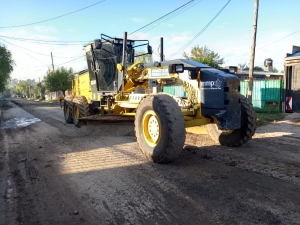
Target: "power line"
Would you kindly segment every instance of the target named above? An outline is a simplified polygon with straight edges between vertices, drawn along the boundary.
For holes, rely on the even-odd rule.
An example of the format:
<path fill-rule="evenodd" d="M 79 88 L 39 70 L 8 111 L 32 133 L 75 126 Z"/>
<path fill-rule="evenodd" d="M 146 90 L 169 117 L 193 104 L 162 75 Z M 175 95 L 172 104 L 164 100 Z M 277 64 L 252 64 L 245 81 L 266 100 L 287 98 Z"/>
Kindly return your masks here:
<path fill-rule="evenodd" d="M 209 23 L 200 30 L 191 40 L 177 51 L 170 56 L 170 58 L 174 57 L 176 55 L 180 52 L 182 51 L 196 39 L 207 29 L 214 20 L 218 17 L 220 13 L 224 10 L 231 0 L 228 0 L 228 1 L 221 9 L 212 19 Z"/>
<path fill-rule="evenodd" d="M 184 12 L 194 6 L 198 4 L 204 0 L 199 0 L 201 1 L 196 2 L 193 4 L 185 8 L 183 8 L 173 15 L 171 15 L 163 20 L 156 24 L 155 24 L 151 27 L 145 31 L 144 32 L 144 33 L 147 32 L 152 29 L 159 24 L 161 24 L 161 23 L 166 21 Z"/>
<path fill-rule="evenodd" d="M 24 51 L 25 54 L 38 61 L 46 65 L 47 65 L 47 64 L 43 62 L 38 59 L 37 59 L 34 57 L 25 52 Z"/>
<path fill-rule="evenodd" d="M 42 53 L 40 53 L 36 52 L 23 47 L 13 44 L 1 38 L 2 41 L 4 41 L 9 44 L 16 47 L 21 48 L 34 53 L 37 54 L 45 56 L 50 56 Z"/>
<path fill-rule="evenodd" d="M 36 52 L 20 46 L 16 45 L 13 44 L 1 38 L 0 39 L 1 40 L 15 47 L 21 48 L 34 53 L 47 56 L 49 57 L 49 55 L 44 54 Z M 21 51 L 24 53 L 38 61 L 43 63 L 44 64 L 46 65 L 44 66 L 36 66 L 28 67 L 24 67 L 24 69 L 27 68 L 44 67 L 49 67 L 50 65 L 51 64 L 47 64 L 39 60 L 25 52 Z M 81 58 L 82 58 L 86 56 L 79 56 L 81 57 L 77 57 L 71 60 L 57 65 L 58 66 L 69 63 L 70 62 L 74 61 Z M 58 58 L 64 58 L 62 57 L 55 57 Z M 71 57 L 66 57 L 69 58 Z"/>
<path fill-rule="evenodd" d="M 256 48 L 256 51 L 271 45 L 276 43 L 290 36 L 291 36 L 300 31 L 300 30 L 296 30 L 298 31 L 295 31 L 290 34 L 286 36 L 271 43 L 270 43 L 258 48 Z M 250 52 L 246 53 L 237 57 L 233 58 L 232 58 L 226 61 L 229 61 L 240 58 L 246 55 L 250 54 Z"/>
<path fill-rule="evenodd" d="M 62 41 L 46 40 L 31 39 L 23 38 L 19 38 L 15 37 L 7 36 L 0 35 L 0 37 L 13 39 L 20 40 L 28 41 L 43 42 L 52 42 L 67 43 L 65 44 L 70 43 L 77 43 L 75 42 L 82 43 L 86 43 L 89 41 Z"/>
<path fill-rule="evenodd" d="M 81 56 L 79 57 L 74 59 L 60 64 L 59 64 L 55 66 L 58 66 L 69 63 L 70 62 L 74 61 L 81 58 L 85 57 L 86 56 Z"/>
<path fill-rule="evenodd" d="M 25 52 L 21 51 L 24 53 L 34 59 L 46 65 L 47 64 L 43 62 L 38 59 L 37 59 L 34 57 Z M 9 44 L 15 47 L 15 46 L 18 47 L 22 48 L 22 47 L 11 44 L 11 43 L 4 40 L 0 38 L 0 40 L 1 40 L 8 43 Z"/>
<path fill-rule="evenodd" d="M 46 65 L 47 66 L 44 65 L 40 66 L 36 66 L 24 67 L 18 69 L 25 69 L 32 68 L 45 67 L 49 67 L 52 65 L 50 64 Z"/>
<path fill-rule="evenodd" d="M 19 38 L 15 37 L 7 36 L 0 35 L 0 37 L 4 38 L 9 39 L 20 41 L 29 42 L 38 44 L 49 45 L 81 45 L 83 44 L 78 44 L 74 43 L 74 42 L 78 42 L 80 41 L 76 41 L 72 42 L 72 41 L 67 42 L 65 41 L 53 41 L 39 40 L 31 39 Z M 87 41 L 83 41 L 80 43 L 87 43 Z M 53 42 L 55 43 L 50 43 Z"/>
<path fill-rule="evenodd" d="M 13 44 L 1 38 L 0 39 L 1 40 L 13 46 L 24 49 L 33 53 L 38 54 L 40 55 L 49 57 L 49 54 L 45 54 L 36 52 L 26 48 Z M 64 57 L 56 56 L 56 58 L 75 58 L 73 57 Z"/>
<path fill-rule="evenodd" d="M 8 26 L 4 27 L 0 27 L 1 28 L 10 28 L 21 27 L 37 24 L 49 21 L 63 17 L 68 15 L 73 14 L 80 11 L 84 10 L 93 6 L 101 3 L 105 1 L 106 0 L 101 0 L 103 1 L 100 1 L 88 6 L 72 12 L 68 13 L 52 18 L 36 22 L 20 25 Z"/>
<path fill-rule="evenodd" d="M 70 62 L 74 61 L 81 58 L 85 57 L 86 56 L 81 56 L 79 57 L 74 59 L 60 64 L 56 65 L 57 66 L 58 66 L 69 63 Z M 52 65 L 50 64 L 49 64 L 45 66 L 37 66 L 25 67 L 19 68 L 22 69 L 32 68 L 41 67 L 49 67 Z"/>
<path fill-rule="evenodd" d="M 129 34 L 129 35 L 133 35 L 132 34 L 137 32 L 137 31 L 141 30 L 146 27 L 156 22 L 157 21 L 158 21 L 167 16 L 180 9 L 184 7 L 194 1 L 195 0 L 190 0 L 190 1 L 179 7 L 166 14 L 155 20 L 140 28 Z"/>
<path fill-rule="evenodd" d="M 266 45 L 259 48 L 256 49 L 258 50 L 268 46 L 278 42 L 296 33 L 300 31 L 300 30 L 298 30 L 294 32 L 278 40 Z"/>

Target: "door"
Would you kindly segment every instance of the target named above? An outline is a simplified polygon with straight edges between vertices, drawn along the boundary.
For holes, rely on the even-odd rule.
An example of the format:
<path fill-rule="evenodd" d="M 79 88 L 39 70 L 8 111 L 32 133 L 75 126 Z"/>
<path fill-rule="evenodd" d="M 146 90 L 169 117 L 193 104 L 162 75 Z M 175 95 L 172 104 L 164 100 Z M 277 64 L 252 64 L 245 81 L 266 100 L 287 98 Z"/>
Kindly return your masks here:
<path fill-rule="evenodd" d="M 293 91 L 292 87 L 293 73 L 293 66 L 288 66 L 286 67 L 285 76 L 286 74 L 285 81 L 285 112 L 293 112 L 292 109 L 293 105 L 292 107 Z"/>
<path fill-rule="evenodd" d="M 292 104 L 293 108 L 293 112 L 300 112 L 300 64 L 296 65 L 294 67 L 292 83 L 292 87 L 293 95 L 292 94 L 293 100 Z"/>

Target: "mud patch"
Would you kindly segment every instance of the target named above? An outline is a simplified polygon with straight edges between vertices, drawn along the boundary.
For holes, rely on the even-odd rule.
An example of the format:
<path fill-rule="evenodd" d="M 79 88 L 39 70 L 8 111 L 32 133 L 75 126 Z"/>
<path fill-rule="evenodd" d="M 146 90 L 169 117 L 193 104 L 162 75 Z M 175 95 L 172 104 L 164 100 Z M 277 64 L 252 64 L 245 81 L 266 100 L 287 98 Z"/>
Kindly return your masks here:
<path fill-rule="evenodd" d="M 1 127 L 1 129 L 15 129 L 21 127 L 26 127 L 34 123 L 40 122 L 41 120 L 37 118 L 13 118 L 6 121 L 2 122 Z"/>

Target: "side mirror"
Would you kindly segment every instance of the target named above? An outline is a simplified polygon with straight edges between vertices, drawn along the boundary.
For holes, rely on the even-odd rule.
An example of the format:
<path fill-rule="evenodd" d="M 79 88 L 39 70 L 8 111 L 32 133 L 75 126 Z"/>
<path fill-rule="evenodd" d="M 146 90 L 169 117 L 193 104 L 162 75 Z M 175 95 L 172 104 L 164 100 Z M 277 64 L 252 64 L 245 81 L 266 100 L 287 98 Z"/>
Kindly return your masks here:
<path fill-rule="evenodd" d="M 152 48 L 149 44 L 147 46 L 148 54 L 152 54 L 153 53 Z"/>

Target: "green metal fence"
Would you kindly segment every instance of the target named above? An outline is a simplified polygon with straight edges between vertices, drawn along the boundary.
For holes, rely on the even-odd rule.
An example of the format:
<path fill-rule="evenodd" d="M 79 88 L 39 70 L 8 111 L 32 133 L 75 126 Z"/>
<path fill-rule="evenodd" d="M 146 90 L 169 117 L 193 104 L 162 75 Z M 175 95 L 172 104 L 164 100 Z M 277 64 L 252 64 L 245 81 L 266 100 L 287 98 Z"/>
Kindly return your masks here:
<path fill-rule="evenodd" d="M 252 103 L 254 107 L 257 112 L 272 112 L 277 113 L 282 111 L 282 106 L 281 104 L 283 100 L 283 82 L 279 79 L 277 80 L 254 80 L 253 82 L 252 99 Z M 248 81 L 240 81 L 240 92 L 242 95 L 247 96 Z"/>
<path fill-rule="evenodd" d="M 275 80 L 254 80 L 253 85 L 252 98 L 252 102 L 256 112 L 263 112 L 278 113 L 282 111 L 283 94 L 283 90 L 284 86 L 281 79 L 277 79 Z M 178 96 L 187 96 L 182 86 L 164 86 L 163 92 L 173 95 Z M 247 96 L 248 81 L 240 80 L 240 93 L 245 96 Z"/>
<path fill-rule="evenodd" d="M 184 92 L 184 87 L 182 86 L 164 86 L 163 88 L 163 92 L 166 93 L 176 96 L 182 97 L 186 97 L 187 95 L 185 91 Z"/>

